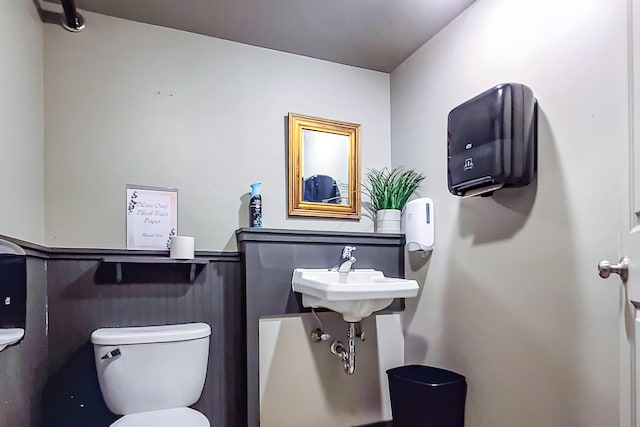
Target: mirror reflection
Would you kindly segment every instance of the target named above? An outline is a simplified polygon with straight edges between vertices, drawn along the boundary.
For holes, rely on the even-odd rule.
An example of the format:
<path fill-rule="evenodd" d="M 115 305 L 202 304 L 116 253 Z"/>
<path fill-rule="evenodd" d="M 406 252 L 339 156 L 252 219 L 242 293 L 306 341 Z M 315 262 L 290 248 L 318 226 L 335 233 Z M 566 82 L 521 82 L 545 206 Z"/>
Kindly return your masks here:
<path fill-rule="evenodd" d="M 289 216 L 308 216 L 337 218 L 360 218 L 359 177 L 360 173 L 359 144 L 359 131 L 360 125 L 356 124 L 289 113 Z"/>
<path fill-rule="evenodd" d="M 302 130 L 302 165 L 303 187 L 303 201 L 349 205 L 348 183 L 349 175 L 348 161 L 349 157 L 349 136 L 308 130 Z"/>

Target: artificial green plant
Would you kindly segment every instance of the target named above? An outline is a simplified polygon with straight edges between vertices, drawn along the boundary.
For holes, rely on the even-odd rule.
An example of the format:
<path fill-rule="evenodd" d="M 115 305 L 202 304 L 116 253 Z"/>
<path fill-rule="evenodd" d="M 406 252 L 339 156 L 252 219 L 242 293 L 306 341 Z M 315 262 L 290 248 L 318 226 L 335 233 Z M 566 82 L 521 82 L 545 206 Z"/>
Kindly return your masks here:
<path fill-rule="evenodd" d="M 391 169 L 386 167 L 380 170 L 376 169 L 368 169 L 363 182 L 363 192 L 369 197 L 372 208 L 376 211 L 384 209 L 397 209 L 402 210 L 412 194 L 420 187 L 422 182 L 426 177 L 422 174 L 417 172 L 413 169 L 404 170 L 401 166 Z"/>

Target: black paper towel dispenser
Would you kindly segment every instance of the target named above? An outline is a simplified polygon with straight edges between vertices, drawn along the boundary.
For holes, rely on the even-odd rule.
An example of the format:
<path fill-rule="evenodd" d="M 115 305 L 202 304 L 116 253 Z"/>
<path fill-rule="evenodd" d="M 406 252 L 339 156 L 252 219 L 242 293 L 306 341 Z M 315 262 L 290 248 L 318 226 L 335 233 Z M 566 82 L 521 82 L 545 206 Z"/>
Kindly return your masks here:
<path fill-rule="evenodd" d="M 521 83 L 499 84 L 453 109 L 448 115 L 448 188 L 451 193 L 459 196 L 490 195 L 496 190 L 503 187 L 518 187 L 527 185 L 535 178 L 537 167 L 537 103 L 531 89 Z"/>

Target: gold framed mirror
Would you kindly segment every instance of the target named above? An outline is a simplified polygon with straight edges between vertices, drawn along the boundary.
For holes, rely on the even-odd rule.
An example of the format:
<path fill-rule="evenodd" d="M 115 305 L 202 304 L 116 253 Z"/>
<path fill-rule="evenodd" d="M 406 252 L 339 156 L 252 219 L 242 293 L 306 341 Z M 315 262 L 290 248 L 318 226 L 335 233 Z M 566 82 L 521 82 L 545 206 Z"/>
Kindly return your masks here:
<path fill-rule="evenodd" d="M 360 125 L 358 124 L 288 113 L 288 212 L 290 216 L 299 216 L 356 219 L 360 219 Z"/>

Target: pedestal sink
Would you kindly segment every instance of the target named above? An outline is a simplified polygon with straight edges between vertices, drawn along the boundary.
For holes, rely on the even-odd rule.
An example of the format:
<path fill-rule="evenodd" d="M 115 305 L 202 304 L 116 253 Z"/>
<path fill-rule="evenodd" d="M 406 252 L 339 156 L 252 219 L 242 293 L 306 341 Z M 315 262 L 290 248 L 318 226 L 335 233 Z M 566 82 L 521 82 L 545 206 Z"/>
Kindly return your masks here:
<path fill-rule="evenodd" d="M 304 306 L 313 308 L 324 307 L 342 314 L 345 321 L 350 322 L 358 322 L 376 311 L 386 308 L 396 298 L 408 298 L 417 296 L 419 287 L 415 280 L 385 277 L 381 271 L 370 269 L 358 269 L 346 272 L 331 271 L 326 269 L 310 269 L 298 268 L 293 271 L 292 284 L 292 289 L 302 294 L 302 302 Z"/>

